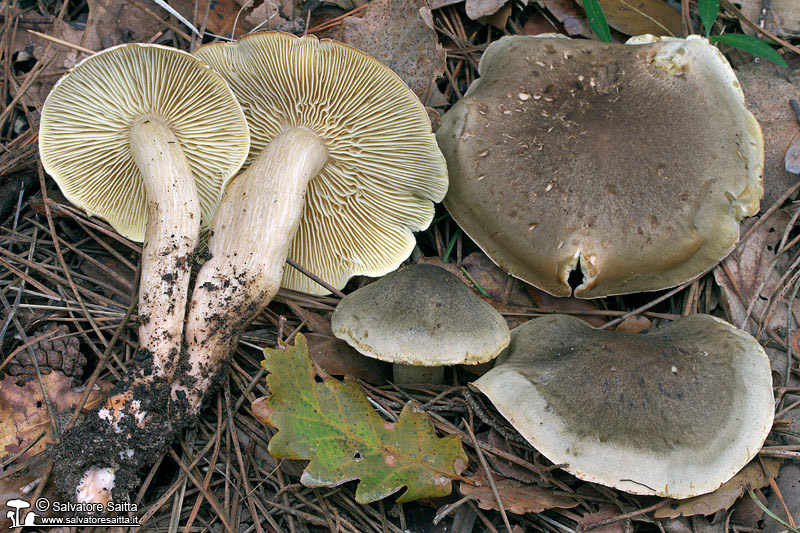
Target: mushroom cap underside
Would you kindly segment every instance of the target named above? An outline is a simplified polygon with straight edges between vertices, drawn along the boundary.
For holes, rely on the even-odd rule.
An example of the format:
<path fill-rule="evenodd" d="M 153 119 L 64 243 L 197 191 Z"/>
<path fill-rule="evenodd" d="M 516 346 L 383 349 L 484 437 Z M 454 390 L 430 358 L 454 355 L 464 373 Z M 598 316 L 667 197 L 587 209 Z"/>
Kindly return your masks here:
<path fill-rule="evenodd" d="M 82 61 L 60 80 L 48 96 L 43 108 L 39 136 L 40 153 L 44 168 L 55 180 L 68 200 L 92 215 L 105 219 L 122 235 L 135 241 L 144 240 L 147 211 L 147 198 L 139 171 L 131 155 L 129 131 L 136 119 L 152 116 L 164 122 L 178 139 L 194 176 L 201 206 L 203 224 L 210 222 L 220 198 L 223 185 L 242 165 L 249 150 L 249 134 L 244 114 L 224 80 L 199 60 L 186 52 L 164 46 L 144 44 L 126 44 L 107 49 Z"/>
<path fill-rule="evenodd" d="M 330 156 L 322 171 L 309 182 L 303 216 L 288 257 L 339 289 L 354 275 L 381 276 L 391 272 L 409 255 L 415 243 L 412 232 L 426 228 L 433 218 L 433 202 L 441 201 L 448 187 L 446 164 L 437 145 L 424 107 L 400 78 L 375 59 L 345 44 L 312 36 L 301 37 L 274 31 L 248 35 L 236 43 L 217 43 L 203 46 L 194 53 L 212 66 L 229 83 L 241 103 L 251 129 L 252 145 L 246 166 L 273 138 L 290 127 L 304 127 L 318 135 L 326 145 Z M 290 267 L 283 272 L 282 287 L 321 295 L 328 291 Z"/>

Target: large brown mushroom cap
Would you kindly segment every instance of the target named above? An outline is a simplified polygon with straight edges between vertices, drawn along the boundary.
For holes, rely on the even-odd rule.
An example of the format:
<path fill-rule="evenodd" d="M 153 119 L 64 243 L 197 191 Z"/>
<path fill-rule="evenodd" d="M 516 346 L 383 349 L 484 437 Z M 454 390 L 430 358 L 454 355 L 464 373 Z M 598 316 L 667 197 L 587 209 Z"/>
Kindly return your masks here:
<path fill-rule="evenodd" d="M 331 324 L 334 334 L 368 357 L 395 363 L 424 366 L 438 366 L 458 364 L 479 364 L 493 360 L 508 344 L 510 336 L 506 320 L 491 306 L 482 300 L 454 275 L 440 267 L 424 264 L 414 264 L 389 274 L 381 279 L 350 294 L 343 298 L 332 315 Z"/>
<path fill-rule="evenodd" d="M 667 288 L 704 273 L 730 252 L 738 239 L 738 221 L 757 212 L 762 192 L 763 143 L 759 126 L 744 104 L 743 96 L 732 70 L 719 51 L 702 38 L 672 39 L 644 44 L 609 44 L 593 41 L 513 36 L 490 44 L 480 61 L 480 78 L 444 117 L 436 136 L 448 162 L 451 184 L 444 204 L 463 230 L 501 267 L 555 296 L 567 296 L 572 292 L 567 280 L 572 269 L 581 268 L 584 283 L 574 291 L 577 297 L 588 298 Z"/>
<path fill-rule="evenodd" d="M 245 118 L 231 91 L 221 77 L 196 58 L 185 52 L 159 45 L 127 44 L 107 49 L 87 58 L 61 79 L 48 96 L 43 108 L 39 135 L 40 151 L 43 167 L 55 180 L 69 201 L 90 213 L 105 219 L 122 235 L 136 241 L 144 240 L 147 211 L 147 201 L 139 170 L 131 154 L 130 128 L 138 118 L 152 116 L 162 119 L 179 141 L 194 176 L 202 210 L 202 221 L 209 222 L 219 201 L 223 185 L 240 167 L 249 149 L 249 134 Z"/>
<path fill-rule="evenodd" d="M 555 315 L 535 319 L 513 330 L 509 347 L 497 359 L 502 362 L 474 383 L 521 434 L 546 457 L 579 478 L 634 493 L 684 498 L 713 491 L 740 470 L 760 449 L 773 423 L 773 396 L 769 361 L 761 345 L 750 335 L 711 315 L 691 315 L 645 334 L 599 331 L 574 317 Z"/>
<path fill-rule="evenodd" d="M 412 232 L 426 228 L 433 218 L 433 201 L 441 201 L 447 189 L 446 164 L 433 136 L 427 114 L 418 99 L 396 75 L 377 60 L 345 44 L 312 36 L 298 37 L 288 34 L 268 32 L 248 35 L 236 43 L 217 43 L 201 47 L 195 53 L 227 80 L 242 105 L 251 130 L 252 145 L 246 166 L 280 133 L 294 127 L 306 128 L 317 135 L 328 148 L 328 161 L 308 185 L 302 221 L 293 241 L 288 257 L 339 289 L 354 275 L 381 276 L 395 269 L 410 253 L 415 243 Z M 329 292 L 293 269 L 284 270 L 282 285 L 287 288 L 314 293 Z"/>

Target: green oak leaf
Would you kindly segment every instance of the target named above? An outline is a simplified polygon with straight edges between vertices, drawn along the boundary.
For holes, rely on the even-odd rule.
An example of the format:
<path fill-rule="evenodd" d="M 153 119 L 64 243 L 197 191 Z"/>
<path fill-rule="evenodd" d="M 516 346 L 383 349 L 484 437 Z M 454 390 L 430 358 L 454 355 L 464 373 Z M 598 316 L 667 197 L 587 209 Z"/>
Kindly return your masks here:
<path fill-rule="evenodd" d="M 437 437 L 427 415 L 418 411 L 414 402 L 407 404 L 396 422 L 387 422 L 370 405 L 362 389 L 355 382 L 344 382 L 329 377 L 322 379 L 316 375 L 304 336 L 298 333 L 295 345 L 285 351 L 266 349 L 262 367 L 270 373 L 267 378 L 271 395 L 254 403 L 253 410 L 261 421 L 278 429 L 267 449 L 273 457 L 309 460 L 300 482 L 309 487 L 332 487 L 350 480 L 361 479 L 355 494 L 358 503 L 367 503 L 381 499 L 405 487 L 406 491 L 396 500 L 401 503 L 423 498 L 435 498 L 450 495 L 452 482 L 466 467 L 468 460 L 458 436 Z"/>

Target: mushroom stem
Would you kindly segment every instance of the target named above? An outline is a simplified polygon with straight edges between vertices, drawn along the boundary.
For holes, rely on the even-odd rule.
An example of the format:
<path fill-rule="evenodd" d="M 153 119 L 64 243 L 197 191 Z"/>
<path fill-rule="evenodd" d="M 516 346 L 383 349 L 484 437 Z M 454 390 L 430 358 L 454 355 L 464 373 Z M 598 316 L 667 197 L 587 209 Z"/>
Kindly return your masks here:
<path fill-rule="evenodd" d="M 392 365 L 393 379 L 396 384 L 412 384 L 427 383 L 440 384 L 444 383 L 444 366 L 418 366 L 395 363 Z"/>
<path fill-rule="evenodd" d="M 193 252 L 199 237 L 201 210 L 193 176 L 178 139 L 163 120 L 151 115 L 137 120 L 130 129 L 130 150 L 142 177 L 147 199 L 147 218 L 139 293 L 139 313 L 141 320 L 139 331 L 139 351 L 152 357 L 139 359 L 149 364 L 135 369 L 132 380 L 119 392 L 109 397 L 98 413 L 99 418 L 108 422 L 116 433 L 133 431 L 135 427 L 142 429 L 146 427 L 147 403 L 153 399 L 139 397 L 140 386 L 150 384 L 156 378 L 170 379 L 176 368 L 180 352 Z M 114 486 L 116 469 L 92 467 L 83 474 L 75 497 L 78 502 L 106 503 Z M 132 420 L 125 423 L 126 415 Z"/>
<path fill-rule="evenodd" d="M 198 241 L 201 217 L 201 207 L 193 176 L 178 139 L 165 122 L 156 117 L 148 116 L 136 121 L 130 131 L 130 145 L 132 156 L 140 171 L 147 196 L 147 221 L 139 293 L 139 312 L 141 319 L 139 330 L 140 350 L 147 350 L 153 354 L 153 375 L 171 378 L 179 354 L 193 253 Z"/>
<path fill-rule="evenodd" d="M 173 383 L 173 398 L 186 397 L 194 410 L 199 409 L 204 395 L 216 377 L 244 329 L 272 299 L 277 292 L 288 251 L 303 215 L 307 185 L 319 172 L 328 160 L 328 150 L 321 138 L 303 127 L 294 127 L 278 135 L 226 189 L 211 225 L 212 236 L 209 242 L 209 250 L 212 256 L 199 271 L 186 320 L 186 338 L 189 361 L 188 379 Z"/>

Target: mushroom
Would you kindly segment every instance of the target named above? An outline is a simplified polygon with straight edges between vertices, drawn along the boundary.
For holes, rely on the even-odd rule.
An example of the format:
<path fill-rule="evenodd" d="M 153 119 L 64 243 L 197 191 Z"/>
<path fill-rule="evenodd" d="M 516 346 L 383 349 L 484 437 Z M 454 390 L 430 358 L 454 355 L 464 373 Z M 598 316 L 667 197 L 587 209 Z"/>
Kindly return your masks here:
<path fill-rule="evenodd" d="M 439 267 L 426 264 L 412 264 L 392 273 L 344 297 L 337 306 L 331 317 L 331 326 L 335 336 L 345 341 L 365 356 L 394 363 L 394 380 L 401 383 L 420 382 L 443 382 L 444 365 L 464 364 L 469 365 L 485 363 L 492 360 L 508 345 L 510 336 L 508 327 L 502 316 L 490 305 L 481 299 L 453 274 Z M 420 372 L 422 366 L 430 371 Z"/>
<path fill-rule="evenodd" d="M 252 145 L 246 168 L 227 188 L 214 219 L 209 247 L 212 257 L 199 271 L 187 319 L 186 335 L 190 366 L 187 379 L 174 384 L 176 394 L 187 395 L 195 410 L 244 328 L 270 301 L 278 289 L 287 255 L 338 290 L 353 274 L 380 276 L 396 268 L 410 253 L 415 243 L 412 232 L 428 227 L 434 213 L 432 201 L 440 201 L 447 189 L 446 164 L 435 142 L 427 115 L 419 100 L 398 77 L 378 61 L 346 45 L 309 36 L 301 38 L 281 33 L 250 34 L 238 42 L 204 45 L 195 53 L 225 78 L 241 103 L 251 129 Z M 319 293 L 326 289 L 286 272 L 283 283 L 293 289 Z"/>
<path fill-rule="evenodd" d="M 161 395 L 151 389 L 154 381 L 168 383 L 176 368 L 182 340 L 189 278 L 201 223 L 211 218 L 225 181 L 241 167 L 249 148 L 249 134 L 242 110 L 222 78 L 189 53 L 158 45 L 130 44 L 110 48 L 85 59 L 57 83 L 44 104 L 39 136 L 41 160 L 45 169 L 58 184 L 67 199 L 90 214 L 106 219 L 121 235 L 144 243 L 139 291 L 139 350 L 134 359 L 138 366 L 98 413 L 99 419 L 66 433 L 56 469 L 87 468 L 98 463 L 105 467 L 135 460 L 116 457 L 112 446 L 99 444 L 93 454 L 84 454 L 83 444 L 100 440 L 87 437 L 87 433 L 112 430 L 130 441 L 135 433 L 144 446 L 150 439 L 136 433 L 147 425 L 147 413 L 171 423 L 160 409 L 169 398 L 168 386 Z M 76 480 L 65 471 L 56 476 L 65 492 L 74 493 Z M 98 481 L 83 479 L 84 486 L 107 486 L 108 475 Z"/>
<path fill-rule="evenodd" d="M 631 493 L 686 498 L 713 491 L 727 481 L 756 455 L 770 430 L 773 419 L 772 382 L 768 357 L 758 342 L 748 334 L 711 315 L 691 315 L 644 334 L 596 330 L 578 318 L 561 314 L 534 319 L 512 330 L 510 347 L 499 356 L 497 366 L 473 383 L 536 450 L 580 479 L 614 487 Z"/>
<path fill-rule="evenodd" d="M 639 38 L 623 45 L 581 40 L 513 36 L 491 43 L 480 60 L 480 79 L 472 84 L 462 100 L 444 115 L 436 137 L 448 163 L 452 183 L 444 204 L 459 225 L 501 268 L 555 296 L 570 296 L 586 298 L 664 289 L 701 275 L 729 253 L 737 243 L 740 220 L 757 212 L 762 194 L 763 141 L 759 125 L 747 109 L 736 77 L 721 53 L 704 38 L 669 39 Z M 576 268 L 582 273 L 582 284 L 568 279 Z"/>

